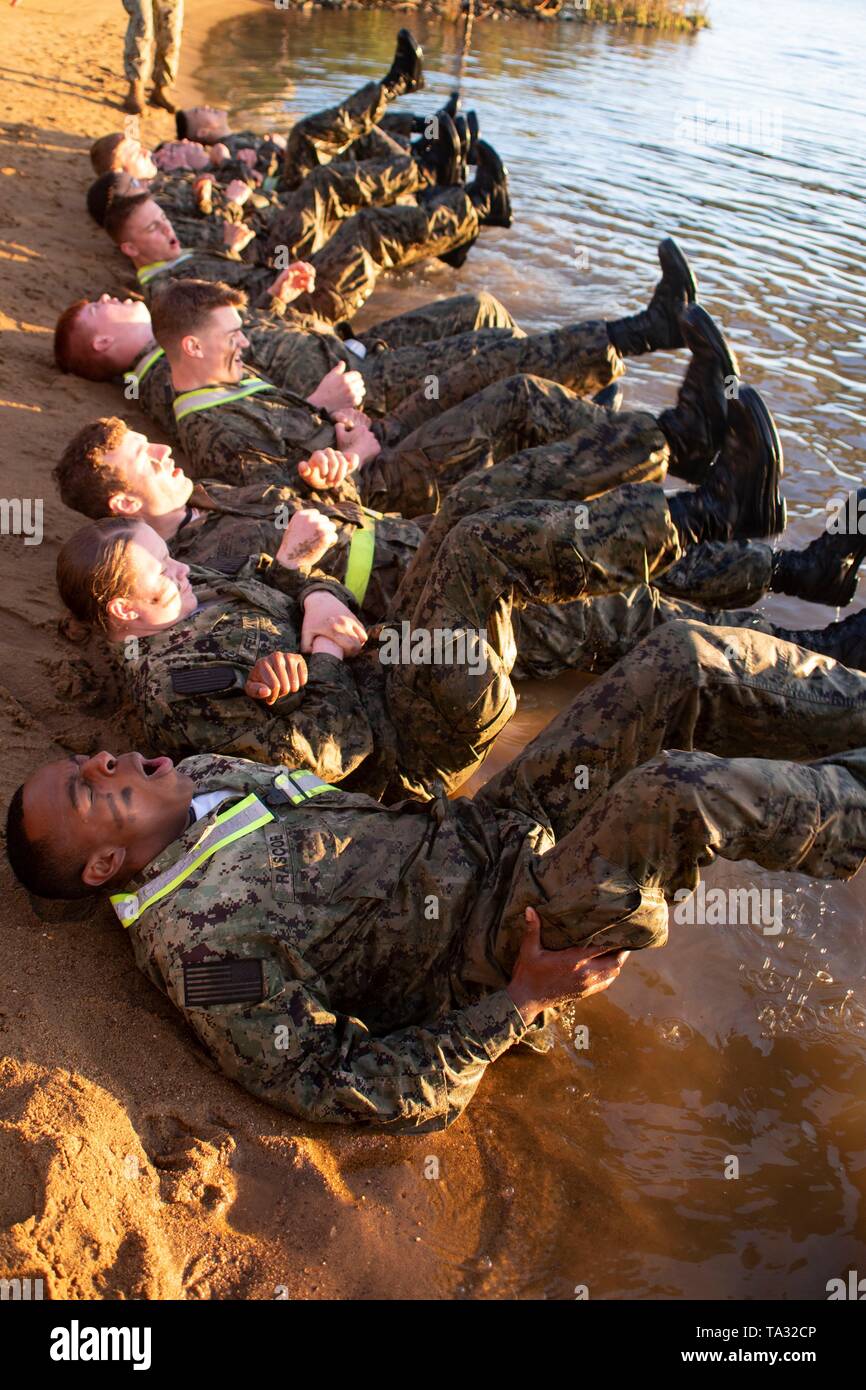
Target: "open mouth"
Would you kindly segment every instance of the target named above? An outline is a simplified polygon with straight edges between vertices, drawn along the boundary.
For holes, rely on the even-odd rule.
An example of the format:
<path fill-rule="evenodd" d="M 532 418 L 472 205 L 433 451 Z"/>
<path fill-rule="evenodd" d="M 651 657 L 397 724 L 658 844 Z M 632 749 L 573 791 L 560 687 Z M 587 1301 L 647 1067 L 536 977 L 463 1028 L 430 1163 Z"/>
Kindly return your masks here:
<path fill-rule="evenodd" d="M 145 776 L 149 778 L 158 778 L 164 776 L 173 770 L 173 760 L 165 755 L 160 757 L 151 759 L 142 759 L 142 770 Z"/>

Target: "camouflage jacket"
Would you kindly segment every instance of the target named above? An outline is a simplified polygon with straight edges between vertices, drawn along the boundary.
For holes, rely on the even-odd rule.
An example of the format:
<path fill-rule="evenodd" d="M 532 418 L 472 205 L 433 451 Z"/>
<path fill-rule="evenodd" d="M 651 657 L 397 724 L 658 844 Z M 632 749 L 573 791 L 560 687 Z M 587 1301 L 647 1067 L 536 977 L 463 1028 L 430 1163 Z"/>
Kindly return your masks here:
<path fill-rule="evenodd" d="M 187 172 L 159 176 L 153 180 L 150 188 L 151 194 L 168 217 L 182 245 L 200 250 L 221 253 L 225 251 L 224 234 L 224 222 L 240 220 L 237 215 L 240 211 L 236 204 L 229 203 L 218 186 L 214 183 L 210 200 L 206 201 L 195 193 L 195 181 L 200 176 Z"/>
<path fill-rule="evenodd" d="M 386 711 L 383 670 L 373 649 L 348 662 L 321 653 L 307 657 L 308 681 L 300 691 L 270 706 L 245 694 L 243 687 L 255 662 L 277 650 L 299 652 L 304 597 L 319 588 L 328 590 L 356 609 L 350 594 L 335 582 L 315 573 L 308 576 L 267 563 L 270 585 L 254 577 L 258 556 L 231 580 L 215 571 L 194 567 L 189 575 L 200 605 L 193 613 L 163 632 L 117 644 L 112 650 L 150 747 L 181 756 L 205 750 L 310 770 L 329 783 L 351 778 L 352 787 L 376 795 L 397 795 L 401 782 L 393 782 L 396 755 L 395 739 Z"/>
<path fill-rule="evenodd" d="M 137 361 L 118 381 L 126 400 L 137 402 L 144 412 L 173 443 L 178 443 L 178 431 L 173 408 L 174 396 L 170 367 L 163 349 L 153 341 Z"/>
<path fill-rule="evenodd" d="M 142 292 L 147 303 L 151 305 L 154 292 L 169 278 L 184 279 L 192 278 L 223 282 L 246 291 L 253 306 L 267 307 L 272 302 L 267 290 L 278 274 L 272 267 L 251 264 L 231 253 L 212 250 L 198 250 L 194 247 L 183 247 L 177 257 L 169 261 L 158 261 L 138 269 L 135 274 L 137 288 Z"/>
<path fill-rule="evenodd" d="M 293 513 L 302 505 L 290 490 L 274 484 L 255 484 L 241 488 L 210 480 L 197 484 L 189 502 L 195 513 L 185 522 L 169 544 L 174 558 L 232 576 L 240 572 L 251 556 L 268 556 L 278 549 L 281 536 Z M 345 585 L 351 542 L 359 528 L 373 528 L 375 545 L 369 578 L 363 594 L 353 589 L 363 622 L 368 626 L 382 621 L 404 573 L 422 540 L 422 531 L 416 523 L 396 516 L 376 516 L 350 502 L 330 503 L 316 502 L 317 509 L 332 519 L 338 528 L 338 540 L 318 563 L 316 569 Z M 271 572 L 281 567 L 260 562 L 259 577 L 268 583 Z"/>
<path fill-rule="evenodd" d="M 542 828 L 517 813 L 480 808 L 467 799 L 385 807 L 338 787 L 295 800 L 293 784 L 275 785 L 280 769 L 206 754 L 181 763 L 198 793 L 226 790 L 226 800 L 191 826 L 113 901 L 119 917 L 127 923 L 138 966 L 172 1001 L 222 1070 L 257 1097 L 306 1120 L 370 1126 L 415 1133 L 442 1129 L 457 1118 L 472 1097 L 487 1066 L 528 1032 L 499 979 L 485 996 L 465 979 L 464 959 L 488 941 L 498 924 L 516 867 L 525 855 L 550 843 Z M 254 827 L 226 845 L 226 817 L 233 811 Z M 147 886 L 154 895 L 164 874 L 172 890 L 146 906 Z M 252 795 L 259 801 L 240 807 L 240 800 Z"/>
<path fill-rule="evenodd" d="M 305 397 L 313 392 L 327 373 L 340 363 L 355 371 L 362 367 L 362 360 L 347 347 L 330 324 L 319 318 L 296 311 L 289 305 L 281 313 L 278 305 L 270 311 L 250 310 L 244 314 L 244 331 L 250 342 L 250 360 L 255 369 L 279 386 Z"/>
<path fill-rule="evenodd" d="M 298 474 L 297 465 L 318 449 L 336 446 L 336 431 L 328 412 L 310 405 L 302 394 L 267 381 L 259 372 L 248 368 L 244 381 L 237 386 L 207 388 L 177 395 L 174 406 L 178 435 L 194 477 L 214 477 L 225 482 L 240 484 L 276 482 L 291 489 L 295 495 L 308 498 L 316 493 Z M 339 488 L 339 499 L 361 500 L 351 474 Z M 258 380 L 266 384 L 254 394 L 237 394 Z M 189 408 L 206 399 L 211 402 L 206 409 Z"/>
<path fill-rule="evenodd" d="M 250 356 L 257 370 L 274 380 L 277 385 L 285 384 L 304 396 L 311 394 L 328 371 L 341 360 L 356 367 L 359 361 L 342 343 L 331 327 L 315 317 L 294 311 L 289 307 L 282 310 L 247 309 L 244 316 L 244 330 L 251 342 Z M 173 406 L 175 397 L 169 365 L 163 350 L 153 341 L 119 380 L 126 400 L 136 401 L 148 416 L 172 442 L 180 442 Z"/>

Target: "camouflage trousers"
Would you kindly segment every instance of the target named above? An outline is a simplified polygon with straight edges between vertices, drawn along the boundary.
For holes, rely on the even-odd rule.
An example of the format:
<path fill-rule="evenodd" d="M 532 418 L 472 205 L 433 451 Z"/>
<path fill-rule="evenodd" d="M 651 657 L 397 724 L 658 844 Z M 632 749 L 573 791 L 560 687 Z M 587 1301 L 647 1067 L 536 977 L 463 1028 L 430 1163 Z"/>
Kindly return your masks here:
<path fill-rule="evenodd" d="M 492 509 L 462 520 L 444 539 L 416 604 L 394 608 L 392 620 L 379 631 L 379 661 L 384 668 L 389 709 L 402 775 L 421 789 L 441 782 L 450 793 L 460 786 L 485 758 L 493 742 L 515 712 L 516 698 L 511 678 L 516 652 L 512 615 L 515 604 L 568 602 L 586 595 L 616 593 L 677 560 L 683 551 L 661 487 L 627 486 L 588 503 L 578 525 L 574 506 L 562 502 L 526 501 Z"/>
<path fill-rule="evenodd" d="M 402 435 L 408 433 L 498 381 L 517 374 L 532 375 L 563 384 L 580 395 L 590 395 L 617 378 L 625 367 L 610 342 L 604 322 L 588 321 L 545 333 L 527 335 L 499 328 L 458 334 L 365 360 L 361 368 L 369 392 L 365 408 L 376 413 L 389 414 Z"/>
<path fill-rule="evenodd" d="M 370 82 L 351 95 L 346 101 L 300 120 L 289 131 L 281 175 L 281 185 L 291 191 L 312 171 L 337 159 L 357 141 L 370 134 L 387 108 L 389 100 L 382 82 Z M 406 152 L 397 143 L 388 140 L 387 145 L 381 142 L 367 147 L 376 152 L 369 154 L 353 151 L 357 158 L 389 156 Z"/>
<path fill-rule="evenodd" d="M 405 154 L 390 158 L 361 161 L 344 160 L 313 170 L 296 190 L 282 194 L 282 207 L 268 218 L 266 254 L 270 260 L 283 247 L 289 260 L 308 259 L 324 247 L 343 222 L 364 208 L 395 204 L 400 197 L 413 194 L 429 185 L 429 177 L 416 160 Z"/>
<path fill-rule="evenodd" d="M 179 63 L 183 21 L 183 0 L 122 0 L 129 19 L 124 41 L 124 74 L 130 83 L 137 81 L 145 83 L 152 77 L 155 85 L 169 87 L 176 81 Z"/>
<path fill-rule="evenodd" d="M 582 503 L 627 483 L 663 481 L 667 470 L 668 446 L 653 416 L 645 412 L 620 412 L 613 415 L 588 401 L 574 404 L 582 424 L 564 441 L 525 449 L 504 460 L 467 474 L 444 496 L 396 593 L 393 611 L 411 609 L 418 600 L 439 549 L 449 532 L 461 519 L 504 504 L 540 498 Z M 769 591 L 774 553 L 770 545 L 759 540 L 730 543 L 715 542 L 693 547 L 654 580 L 658 588 L 672 600 L 682 600 L 713 609 L 746 607 L 759 601 Z M 564 669 L 562 658 L 576 644 L 585 645 L 590 627 L 599 638 L 607 622 L 601 609 L 594 624 L 592 614 L 549 609 L 538 615 L 526 613 L 521 618 L 520 673 L 549 677 Z M 626 648 L 654 626 L 651 601 L 647 600 L 629 616 L 624 637 Z M 656 597 L 656 613 L 680 616 L 674 607 L 665 608 Z M 628 628 L 640 635 L 629 640 Z M 626 608 L 617 616 L 626 622 Z"/>
<path fill-rule="evenodd" d="M 364 343 L 371 355 L 411 348 L 476 331 L 494 329 L 507 330 L 509 338 L 525 336 L 505 306 L 491 292 L 477 291 L 430 302 L 356 332 L 354 336 Z"/>
<path fill-rule="evenodd" d="M 535 376 L 517 375 L 496 382 L 451 409 L 437 412 L 423 425 L 403 437 L 390 420 L 373 424 L 383 442 L 382 452 L 356 475 L 363 503 L 381 511 L 400 511 L 405 518 L 438 511 L 443 493 L 480 468 L 492 468 L 522 451 L 544 446 L 549 455 L 583 474 L 585 496 L 595 496 L 625 481 L 658 481 L 666 475 L 668 447 L 652 416 L 646 414 L 630 416 L 634 437 L 630 439 L 627 427 L 620 426 L 616 434 L 622 448 L 602 448 L 606 432 L 619 417 L 581 399 L 567 387 Z M 436 547 L 454 520 L 451 512 L 449 523 L 432 527 Z M 424 546 L 425 558 L 419 564 L 430 564 L 431 547 Z M 542 497 L 550 495 L 541 489 L 523 495 Z"/>
<path fill-rule="evenodd" d="M 478 217 L 471 200 L 461 187 L 439 191 L 427 201 L 415 206 L 367 207 L 342 222 L 323 248 L 313 254 L 311 261 L 316 270 L 316 289 L 293 302 L 299 312 L 316 314 L 333 323 L 351 318 L 371 295 L 383 271 L 405 267 L 430 257 L 435 257 L 453 249 L 478 235 Z"/>
<path fill-rule="evenodd" d="M 604 948 L 661 946 L 668 937 L 668 903 L 679 890 L 695 891 L 700 867 L 718 856 L 825 878 L 849 878 L 866 857 L 866 678 L 832 660 L 763 634 L 687 621 L 663 626 L 584 692 L 476 796 L 476 806 L 520 809 L 550 829 L 557 842 L 546 854 L 529 854 L 515 876 L 504 912 L 466 939 L 465 977 L 497 985 L 509 977 L 523 931 L 525 906 L 534 905 L 543 919 L 543 942 L 550 948 L 593 942 Z"/>
<path fill-rule="evenodd" d="M 640 585 L 621 594 L 589 598 L 562 605 L 531 606 L 517 613 L 515 627 L 518 651 L 513 678 L 551 679 L 571 669 L 593 674 L 608 670 L 658 627 L 675 621 L 692 620 L 715 626 L 747 628 L 790 641 L 791 631 L 746 608 L 714 608 L 667 596 L 661 589 L 666 578 L 663 574 L 656 585 Z M 703 565 L 704 587 L 723 591 L 725 581 L 736 582 L 732 557 L 726 557 L 711 547 L 698 546 L 681 563 L 692 561 L 694 573 L 699 574 Z M 772 553 L 770 547 L 754 542 L 755 550 Z"/>

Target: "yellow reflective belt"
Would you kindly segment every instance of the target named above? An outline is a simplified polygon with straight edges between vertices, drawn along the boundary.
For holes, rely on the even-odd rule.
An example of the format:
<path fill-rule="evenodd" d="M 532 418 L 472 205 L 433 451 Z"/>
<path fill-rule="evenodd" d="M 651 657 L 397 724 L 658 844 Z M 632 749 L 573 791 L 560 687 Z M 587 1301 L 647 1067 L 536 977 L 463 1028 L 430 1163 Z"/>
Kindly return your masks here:
<path fill-rule="evenodd" d="M 363 524 L 354 531 L 350 544 L 344 581 L 345 587 L 353 594 L 359 605 L 363 604 L 372 571 L 375 551 L 375 522 L 365 516 Z"/>
<path fill-rule="evenodd" d="M 259 801 L 255 795 L 250 795 L 218 816 L 206 829 L 191 851 L 170 868 L 147 884 L 137 893 L 111 895 L 111 903 L 123 926 L 128 927 L 140 918 L 143 912 L 175 889 L 204 862 L 220 849 L 274 819 L 273 813 Z M 212 842 L 204 845 L 212 836 Z M 219 829 L 221 833 L 213 834 Z"/>
<path fill-rule="evenodd" d="M 138 269 L 136 273 L 139 283 L 143 286 L 147 284 L 158 275 L 187 261 L 194 255 L 193 251 L 185 251 L 173 260 L 163 260 L 152 263 Z"/>
<path fill-rule="evenodd" d="M 164 349 L 158 347 L 148 354 L 130 371 L 125 374 L 125 380 L 133 379 L 140 383 L 158 359 L 164 356 Z"/>
<path fill-rule="evenodd" d="M 173 409 L 178 422 L 188 414 L 213 408 L 268 390 L 275 389 L 272 383 L 258 378 L 249 378 L 240 383 L 237 388 L 221 387 L 212 387 L 202 388 L 182 393 L 175 398 Z"/>
<path fill-rule="evenodd" d="M 334 786 L 323 781 L 307 770 L 295 770 L 289 773 L 280 773 L 275 779 L 275 785 L 289 797 L 293 804 L 298 804 L 311 797 L 327 791 L 335 790 Z"/>

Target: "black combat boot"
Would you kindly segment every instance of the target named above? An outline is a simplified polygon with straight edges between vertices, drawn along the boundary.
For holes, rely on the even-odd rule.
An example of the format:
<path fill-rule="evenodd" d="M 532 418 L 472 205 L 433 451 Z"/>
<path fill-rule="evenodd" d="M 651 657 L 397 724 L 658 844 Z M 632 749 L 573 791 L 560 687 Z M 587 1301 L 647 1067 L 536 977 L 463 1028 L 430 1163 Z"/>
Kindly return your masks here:
<path fill-rule="evenodd" d="M 496 151 L 486 141 L 478 140 L 478 148 L 476 178 L 465 189 L 478 213 L 480 225 L 494 227 L 511 227 L 513 218 L 508 186 L 508 171 Z"/>
<path fill-rule="evenodd" d="M 466 155 L 467 163 L 471 165 L 476 165 L 478 161 L 478 146 L 480 127 L 479 119 L 474 108 L 466 113 L 466 119 L 469 141 Z"/>
<path fill-rule="evenodd" d="M 866 609 L 861 609 L 841 621 L 832 623 L 820 629 L 784 629 L 774 624 L 774 635 L 788 641 L 834 659 L 846 666 L 856 670 L 866 670 Z"/>
<path fill-rule="evenodd" d="M 466 242 L 448 252 L 439 255 L 438 259 L 453 268 L 461 268 L 465 263 L 471 249 L 474 245 L 478 238 L 474 236 Z"/>
<path fill-rule="evenodd" d="M 394 57 L 391 68 L 383 80 L 383 85 L 390 99 L 422 89 L 425 85 L 423 73 L 423 49 L 406 28 L 401 28 L 398 33 Z"/>
<path fill-rule="evenodd" d="M 838 529 L 848 516 L 859 517 L 861 504 L 866 508 L 866 486 L 850 494 L 847 502 L 838 517 L 829 519 L 827 531 L 815 539 L 803 551 L 783 549 L 774 554 L 770 591 L 833 607 L 843 607 L 851 602 L 857 589 L 859 567 L 866 556 L 866 532 Z"/>
<path fill-rule="evenodd" d="M 592 399 L 595 404 L 604 408 L 611 414 L 619 412 L 622 406 L 624 395 L 624 391 L 621 382 L 614 382 L 595 394 Z"/>
<path fill-rule="evenodd" d="M 786 525 L 786 508 L 780 492 L 780 481 L 783 470 L 782 446 L 771 414 L 757 391 L 743 384 L 738 397 L 729 401 L 727 428 L 723 449 L 706 482 L 694 492 L 677 492 L 669 498 L 670 517 L 687 546 L 705 541 L 765 537 L 781 533 Z"/>
<path fill-rule="evenodd" d="M 420 140 L 413 148 L 413 154 L 417 162 L 433 176 L 437 185 L 441 187 L 450 187 L 462 182 L 462 145 L 455 123 L 446 112 L 440 111 L 435 118 L 437 134 L 434 138 Z"/>
<path fill-rule="evenodd" d="M 658 258 L 663 273 L 647 308 L 641 312 L 607 324 L 609 338 L 621 356 L 641 355 L 652 351 L 675 349 L 684 346 L 680 320 L 683 309 L 696 302 L 697 284 L 686 257 L 672 237 L 659 242 Z"/>
<path fill-rule="evenodd" d="M 663 411 L 658 418 L 658 424 L 670 447 L 669 473 L 688 482 L 699 483 L 707 477 L 709 469 L 724 440 L 729 403 L 727 394 L 736 392 L 739 376 L 738 363 L 720 328 L 701 305 L 689 305 L 681 315 L 683 339 L 691 354 L 691 360 L 678 394 L 676 407 Z"/>

